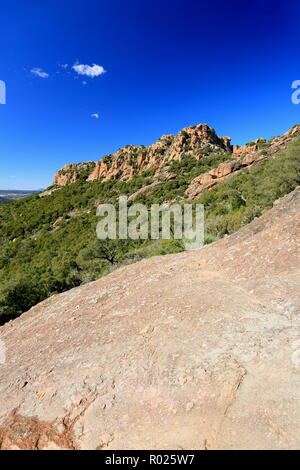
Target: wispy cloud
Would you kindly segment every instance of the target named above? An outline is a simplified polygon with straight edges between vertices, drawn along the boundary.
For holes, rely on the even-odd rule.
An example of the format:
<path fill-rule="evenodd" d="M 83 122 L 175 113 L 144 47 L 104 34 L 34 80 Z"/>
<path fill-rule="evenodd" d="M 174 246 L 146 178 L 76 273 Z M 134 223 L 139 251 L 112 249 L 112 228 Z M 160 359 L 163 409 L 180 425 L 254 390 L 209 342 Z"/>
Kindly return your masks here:
<path fill-rule="evenodd" d="M 90 77 L 96 77 L 101 75 L 105 73 L 106 72 L 103 66 L 102 66 L 95 64 L 91 66 L 84 64 L 74 64 L 72 68 L 80 75 L 84 75 Z"/>
<path fill-rule="evenodd" d="M 49 74 L 44 71 L 42 70 L 44 69 L 38 68 L 33 68 L 32 70 L 31 68 L 31 73 L 41 78 L 48 78 L 49 76 Z"/>
<path fill-rule="evenodd" d="M 91 117 L 98 119 L 99 119 L 100 115 L 98 113 L 94 113 L 90 115 L 92 116 Z"/>

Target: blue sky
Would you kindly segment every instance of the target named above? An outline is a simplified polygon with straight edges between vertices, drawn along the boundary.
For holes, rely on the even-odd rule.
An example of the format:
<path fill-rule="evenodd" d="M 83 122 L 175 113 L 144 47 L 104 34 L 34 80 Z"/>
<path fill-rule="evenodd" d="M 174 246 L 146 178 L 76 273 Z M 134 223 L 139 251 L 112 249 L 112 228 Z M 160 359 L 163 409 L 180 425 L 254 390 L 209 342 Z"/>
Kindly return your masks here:
<path fill-rule="evenodd" d="M 181 128 L 203 122 L 213 126 L 219 135 L 231 135 L 233 143 L 241 144 L 260 136 L 268 137 L 282 133 L 300 120 L 300 107 L 291 103 L 291 82 L 300 78 L 299 62 L 300 38 L 298 2 L 251 0 L 236 1 L 118 0 L 12 0 L 1 3 L 0 31 L 0 79 L 7 83 L 7 105 L 0 105 L 0 189 L 17 188 L 28 189 L 46 187 L 51 183 L 55 171 L 66 163 L 100 159 L 105 154 L 110 153 L 127 144 L 151 144 L 163 134 L 178 132 Z M 97 64 L 104 69 L 76 68 L 72 66 Z M 98 75 L 93 77 L 79 74 L 79 71 Z"/>

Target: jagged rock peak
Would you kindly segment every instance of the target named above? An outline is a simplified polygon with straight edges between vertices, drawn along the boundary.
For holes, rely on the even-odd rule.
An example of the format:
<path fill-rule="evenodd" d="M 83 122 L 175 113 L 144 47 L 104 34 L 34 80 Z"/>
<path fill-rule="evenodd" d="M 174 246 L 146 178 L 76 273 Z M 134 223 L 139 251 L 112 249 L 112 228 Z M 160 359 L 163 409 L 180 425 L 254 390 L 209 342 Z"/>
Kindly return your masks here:
<path fill-rule="evenodd" d="M 232 147 L 230 143 L 230 137 L 219 137 L 216 133 L 214 129 L 206 124 L 200 124 L 182 129 L 176 136 L 172 135 L 164 135 L 158 139 L 155 143 L 147 147 L 140 145 L 128 145 L 119 149 L 116 153 L 105 156 L 96 163 L 92 162 L 67 165 L 56 173 L 54 177 L 54 184 L 62 186 L 74 183 L 85 176 L 88 181 L 92 181 L 98 179 L 108 180 L 113 179 L 128 180 L 134 176 L 148 170 L 154 171 L 157 176 L 165 165 L 172 160 L 180 160 L 185 155 L 189 154 L 194 156 L 199 159 L 203 156 L 208 149 L 216 151 L 232 151 Z M 87 175 L 87 169 L 92 170 Z"/>
<path fill-rule="evenodd" d="M 219 183 L 217 177 L 226 175 L 244 167 L 251 165 L 259 160 L 273 156 L 300 132 L 300 125 L 296 125 L 282 135 L 273 138 L 268 142 L 261 137 L 242 146 L 232 145 L 230 137 L 219 137 L 213 128 L 204 123 L 182 129 L 176 136 L 171 134 L 162 136 L 154 143 L 147 147 L 140 145 L 127 145 L 116 152 L 105 156 L 97 162 L 75 163 L 66 165 L 55 174 L 53 184 L 62 187 L 81 180 L 93 181 L 99 179 L 106 181 L 113 179 L 125 181 L 144 172 L 150 172 L 156 182 L 158 176 L 162 176 L 165 181 L 168 177 L 168 165 L 173 161 L 181 161 L 183 157 L 190 156 L 199 160 L 209 153 L 230 152 L 229 156 L 236 160 L 235 165 L 231 162 L 229 166 L 223 165 L 218 169 L 217 174 L 200 176 L 201 181 L 196 181 L 197 189 L 193 183 L 193 188 L 188 188 L 187 195 L 194 198 L 203 190 L 212 187 L 210 180 L 214 180 L 213 185 Z"/>
<path fill-rule="evenodd" d="M 89 162 L 67 164 L 61 169 L 56 172 L 54 176 L 53 184 L 60 186 L 65 186 L 76 182 L 81 179 L 85 180 L 90 173 L 92 171 L 96 164 L 94 161 L 87 161 Z"/>

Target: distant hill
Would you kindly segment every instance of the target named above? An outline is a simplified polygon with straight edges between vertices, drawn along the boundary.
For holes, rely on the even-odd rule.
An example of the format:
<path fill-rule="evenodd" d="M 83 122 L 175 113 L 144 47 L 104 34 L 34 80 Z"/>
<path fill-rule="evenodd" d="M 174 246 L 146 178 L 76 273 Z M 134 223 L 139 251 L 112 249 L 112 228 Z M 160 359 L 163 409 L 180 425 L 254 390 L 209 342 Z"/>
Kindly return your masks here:
<path fill-rule="evenodd" d="M 17 200 L 31 195 L 40 191 L 42 191 L 42 189 L 36 190 L 13 190 L 15 189 L 7 190 L 1 190 L 0 188 L 0 203 L 5 203 Z"/>

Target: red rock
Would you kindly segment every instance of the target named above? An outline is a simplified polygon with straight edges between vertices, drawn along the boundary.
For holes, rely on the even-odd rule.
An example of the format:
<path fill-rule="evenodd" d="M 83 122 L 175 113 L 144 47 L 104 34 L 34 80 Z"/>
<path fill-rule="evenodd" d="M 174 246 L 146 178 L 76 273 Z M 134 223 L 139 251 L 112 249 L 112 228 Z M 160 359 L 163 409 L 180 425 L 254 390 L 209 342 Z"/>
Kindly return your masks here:
<path fill-rule="evenodd" d="M 264 138 L 260 138 L 253 141 L 254 145 L 250 145 L 248 144 L 241 147 L 233 146 L 232 160 L 222 163 L 217 167 L 193 179 L 190 183 L 186 191 L 186 193 L 190 199 L 194 199 L 198 197 L 206 190 L 222 182 L 225 178 L 229 177 L 234 173 L 244 168 L 249 167 L 264 159 L 277 157 L 282 150 L 286 147 L 294 136 L 300 132 L 300 126 L 296 126 L 284 134 L 270 141 L 262 153 L 260 150 L 258 144 L 266 142 Z M 214 184 L 210 183 L 214 180 Z"/>
<path fill-rule="evenodd" d="M 188 151 L 193 156 L 198 157 L 202 150 L 209 148 L 213 150 L 231 151 L 230 137 L 218 137 L 214 129 L 205 124 L 199 124 L 198 126 L 188 127 L 182 130 L 177 136 L 169 135 L 164 135 L 156 142 L 148 147 L 138 146 L 127 146 L 118 150 L 115 154 L 105 157 L 98 161 L 87 178 L 87 181 L 103 178 L 103 181 L 117 178 L 123 180 L 128 180 L 137 174 L 141 174 L 144 170 L 156 170 L 157 174 L 166 167 L 167 163 L 173 160 L 178 162 Z M 74 183 L 79 179 L 76 170 L 81 171 L 80 164 L 65 165 L 67 166 L 57 172 L 54 179 L 54 183 L 61 186 Z"/>

